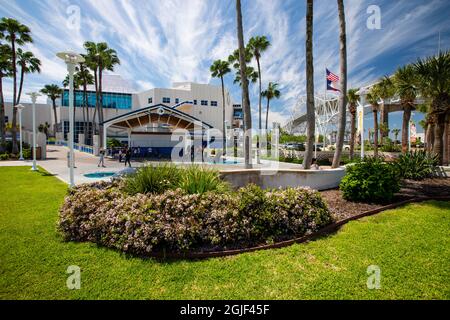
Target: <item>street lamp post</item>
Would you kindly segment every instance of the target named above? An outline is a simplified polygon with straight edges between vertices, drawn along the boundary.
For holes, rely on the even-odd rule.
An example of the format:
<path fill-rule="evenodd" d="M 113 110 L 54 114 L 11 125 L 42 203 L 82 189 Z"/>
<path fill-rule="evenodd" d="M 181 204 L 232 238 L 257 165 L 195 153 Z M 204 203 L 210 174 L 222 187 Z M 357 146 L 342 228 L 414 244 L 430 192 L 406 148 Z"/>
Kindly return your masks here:
<path fill-rule="evenodd" d="M 22 129 L 22 111 L 25 107 L 21 104 L 15 106 L 19 113 L 19 130 L 20 148 L 20 155 L 19 160 L 23 161 L 24 160 L 23 155 L 23 146 Z"/>
<path fill-rule="evenodd" d="M 37 171 L 36 160 L 36 109 L 36 103 L 37 97 L 41 95 L 40 94 L 36 92 L 32 92 L 30 93 L 26 93 L 31 97 L 32 103 L 32 121 L 33 141 L 32 147 L 33 151 L 33 160 L 32 171 Z"/>
<path fill-rule="evenodd" d="M 74 113 L 73 115 L 74 105 L 73 101 L 74 93 L 74 84 L 73 86 L 75 67 L 76 65 L 85 61 L 85 59 L 80 55 L 76 53 L 68 51 L 69 52 L 61 52 L 56 55 L 66 63 L 69 76 L 69 186 L 72 187 L 75 185 L 74 180 Z"/>

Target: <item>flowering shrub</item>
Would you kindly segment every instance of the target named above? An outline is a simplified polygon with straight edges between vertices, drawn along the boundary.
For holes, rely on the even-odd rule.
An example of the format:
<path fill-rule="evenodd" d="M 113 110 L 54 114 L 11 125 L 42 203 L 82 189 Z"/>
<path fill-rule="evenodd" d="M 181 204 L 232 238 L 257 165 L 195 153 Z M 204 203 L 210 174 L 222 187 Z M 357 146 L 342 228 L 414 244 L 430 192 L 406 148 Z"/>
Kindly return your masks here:
<path fill-rule="evenodd" d="M 102 183 L 77 187 L 71 190 L 60 210 L 59 229 L 68 241 L 89 241 L 126 252 L 142 255 L 153 252 L 169 251 L 176 252 L 191 250 L 201 251 L 208 250 L 217 250 L 233 247 L 242 247 L 301 236 L 316 231 L 332 222 L 331 216 L 319 193 L 308 189 L 298 188 L 291 188 L 284 190 L 263 191 L 259 187 L 252 185 L 240 189 L 236 192 L 228 192 L 221 194 L 214 192 L 206 192 L 202 194 L 190 194 L 181 189 L 169 190 L 160 194 L 140 194 L 130 195 L 123 191 L 124 186 L 122 182 L 116 182 L 112 184 Z"/>

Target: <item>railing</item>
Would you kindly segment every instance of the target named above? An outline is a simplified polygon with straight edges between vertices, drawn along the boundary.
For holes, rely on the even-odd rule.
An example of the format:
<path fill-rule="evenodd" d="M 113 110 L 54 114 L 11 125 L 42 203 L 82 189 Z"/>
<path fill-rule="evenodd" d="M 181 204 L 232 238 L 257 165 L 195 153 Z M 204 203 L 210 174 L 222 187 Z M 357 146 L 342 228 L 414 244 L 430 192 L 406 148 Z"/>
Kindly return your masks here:
<path fill-rule="evenodd" d="M 90 146 L 78 143 L 74 143 L 74 149 L 79 151 L 91 154 L 94 154 L 94 150 L 92 146 Z M 53 144 L 60 146 L 68 147 L 68 142 L 66 141 L 57 141 Z"/>

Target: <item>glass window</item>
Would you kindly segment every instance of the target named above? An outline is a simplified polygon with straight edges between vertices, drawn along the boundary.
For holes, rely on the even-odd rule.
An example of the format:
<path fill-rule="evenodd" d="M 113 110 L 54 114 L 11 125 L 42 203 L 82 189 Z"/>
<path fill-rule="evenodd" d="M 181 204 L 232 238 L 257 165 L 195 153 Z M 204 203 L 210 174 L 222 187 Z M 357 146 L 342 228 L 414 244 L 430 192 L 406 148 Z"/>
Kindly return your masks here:
<path fill-rule="evenodd" d="M 206 100 L 201 100 L 201 105 L 204 106 L 208 106 L 208 101 Z"/>
<path fill-rule="evenodd" d="M 163 97 L 162 102 L 165 103 L 170 103 L 170 100 L 172 100 L 168 97 Z"/>
<path fill-rule="evenodd" d="M 148 99 L 148 103 L 151 104 L 153 103 L 153 98 L 151 97 L 149 98 Z"/>
<path fill-rule="evenodd" d="M 218 106 L 218 102 L 216 101 L 211 101 L 211 106 L 217 107 Z"/>
<path fill-rule="evenodd" d="M 197 100 L 194 100 L 193 103 L 195 105 L 197 105 Z"/>
<path fill-rule="evenodd" d="M 180 103 L 179 102 L 179 98 L 176 98 L 175 101 L 176 104 Z"/>
<path fill-rule="evenodd" d="M 102 103 L 104 108 L 125 109 L 131 109 L 132 105 L 132 94 L 112 93 L 102 93 Z M 96 93 L 91 91 L 87 91 L 86 98 L 83 91 L 75 91 L 74 100 L 76 107 L 84 107 L 87 101 L 88 106 L 94 108 L 96 104 Z M 69 90 L 64 90 L 62 97 L 62 106 L 68 107 L 69 103 Z"/>

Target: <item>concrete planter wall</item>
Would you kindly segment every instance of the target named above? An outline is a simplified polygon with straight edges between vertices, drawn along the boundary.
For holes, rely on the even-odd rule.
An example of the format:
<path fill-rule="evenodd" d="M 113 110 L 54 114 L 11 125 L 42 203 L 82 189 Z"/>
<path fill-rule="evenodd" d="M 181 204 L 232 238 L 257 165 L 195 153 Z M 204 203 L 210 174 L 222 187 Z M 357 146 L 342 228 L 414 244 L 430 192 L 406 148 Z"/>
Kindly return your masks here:
<path fill-rule="evenodd" d="M 254 183 L 264 189 L 272 188 L 299 187 L 309 187 L 318 190 L 324 190 L 338 187 L 341 180 L 345 174 L 345 167 L 341 167 L 336 169 L 311 170 L 291 169 L 280 169 L 275 171 L 255 169 L 245 170 L 231 170 L 221 171 L 221 176 L 233 186 L 237 188 L 242 187 L 250 183 Z"/>

